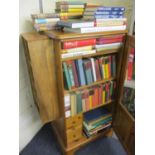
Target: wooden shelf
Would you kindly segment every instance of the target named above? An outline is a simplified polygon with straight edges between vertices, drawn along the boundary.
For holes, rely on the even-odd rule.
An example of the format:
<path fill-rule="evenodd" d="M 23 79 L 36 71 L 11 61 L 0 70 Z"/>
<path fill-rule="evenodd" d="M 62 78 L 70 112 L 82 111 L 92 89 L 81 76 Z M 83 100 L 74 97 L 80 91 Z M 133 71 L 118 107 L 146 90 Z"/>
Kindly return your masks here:
<path fill-rule="evenodd" d="M 64 61 L 73 60 L 85 58 L 99 56 L 103 55 L 108 54 L 118 53 L 120 51 L 120 47 L 119 49 L 105 50 L 91 54 L 81 55 L 83 56 L 77 56 L 66 58 L 61 58 L 61 61 Z"/>
<path fill-rule="evenodd" d="M 65 95 L 66 94 L 69 93 L 80 90 L 84 89 L 97 85 L 104 83 L 108 81 L 116 80 L 116 77 L 113 77 L 106 79 L 94 82 L 88 85 L 81 86 L 73 89 L 68 90 L 64 90 Z"/>
<path fill-rule="evenodd" d="M 99 106 L 93 107 L 93 108 L 86 111 L 83 111 L 83 113 L 96 109 L 100 107 L 105 106 L 113 102 L 114 102 L 114 100 L 110 100 L 108 101 L 103 104 L 97 105 Z"/>

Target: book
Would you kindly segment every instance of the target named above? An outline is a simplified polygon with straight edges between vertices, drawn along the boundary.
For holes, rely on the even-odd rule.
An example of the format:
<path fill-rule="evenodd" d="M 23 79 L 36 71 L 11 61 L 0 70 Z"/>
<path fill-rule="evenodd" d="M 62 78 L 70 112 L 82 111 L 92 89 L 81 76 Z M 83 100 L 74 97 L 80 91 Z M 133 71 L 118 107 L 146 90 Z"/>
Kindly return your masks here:
<path fill-rule="evenodd" d="M 90 108 L 89 99 L 89 91 L 88 90 L 84 90 L 85 92 L 85 96 L 86 96 L 85 100 L 85 104 L 86 110 L 87 112 Z"/>
<path fill-rule="evenodd" d="M 93 81 L 97 81 L 96 75 L 96 71 L 95 66 L 94 58 L 90 58 L 92 69 L 93 77 Z"/>
<path fill-rule="evenodd" d="M 131 48 L 130 51 L 128 58 L 127 71 L 127 80 L 132 80 L 133 67 L 134 59 L 134 55 L 135 49 L 133 48 Z"/>
<path fill-rule="evenodd" d="M 93 106 L 92 105 L 92 98 L 94 94 L 94 93 L 93 89 L 90 89 L 89 92 L 89 107 L 91 110 Z"/>
<path fill-rule="evenodd" d="M 80 83 L 81 86 L 86 85 L 86 82 L 84 72 L 82 59 L 77 59 L 79 60 L 75 60 L 76 65 L 78 73 L 78 77 L 80 80 L 79 79 Z"/>
<path fill-rule="evenodd" d="M 96 44 L 100 45 L 101 44 L 109 44 L 113 43 L 122 42 L 123 40 L 123 38 L 119 38 L 117 39 L 113 39 L 109 40 L 111 39 L 97 41 Z"/>
<path fill-rule="evenodd" d="M 72 5 L 64 4 L 60 4 L 62 5 L 57 5 L 56 7 L 57 9 L 61 9 L 66 10 L 76 8 L 74 9 L 79 8 L 77 9 L 81 8 L 85 8 L 85 6 L 83 5 Z"/>
<path fill-rule="evenodd" d="M 34 19 L 40 19 L 43 18 L 41 19 L 48 18 L 59 18 L 59 14 L 57 13 L 41 13 L 39 14 L 31 14 L 31 18 Z"/>
<path fill-rule="evenodd" d="M 88 39 L 86 40 L 79 40 L 69 41 L 65 41 L 63 44 L 63 49 L 67 49 L 79 47 L 87 46 L 91 45 L 92 46 L 96 44 L 96 39 Z"/>
<path fill-rule="evenodd" d="M 103 22 L 97 21 L 99 22 L 95 21 L 94 25 L 97 27 L 110 26 L 120 26 L 128 24 L 124 21 L 119 20 L 121 21 L 118 20 L 114 21 L 110 20 L 112 21 L 108 20 L 110 21 L 101 21 Z"/>
<path fill-rule="evenodd" d="M 77 113 L 83 112 L 82 111 L 82 100 L 81 93 L 82 92 L 78 91 L 76 93 L 76 101 L 77 109 Z"/>
<path fill-rule="evenodd" d="M 119 18 L 124 18 L 124 16 L 122 15 L 96 15 L 92 16 L 90 15 L 86 15 L 82 17 L 84 18 L 82 19 L 103 19 L 101 18 L 106 19 L 110 19 L 108 18 L 112 19 L 110 18 L 116 18 L 121 19 Z"/>
<path fill-rule="evenodd" d="M 47 23 L 56 22 L 60 20 L 60 18 L 37 18 L 39 19 L 34 19 L 34 22 L 37 24 L 42 24 Z"/>
<path fill-rule="evenodd" d="M 61 2 L 56 2 L 56 6 L 63 5 L 85 5 L 85 3 L 84 2 L 76 1 L 59 1 Z"/>
<path fill-rule="evenodd" d="M 77 112 L 77 111 L 76 108 L 77 110 L 76 105 L 76 97 L 75 93 L 71 93 L 70 95 L 71 107 L 71 116 L 74 116 Z"/>
<path fill-rule="evenodd" d="M 66 27 L 65 26 L 64 31 L 69 32 L 84 33 L 98 32 L 113 31 L 122 30 L 126 30 L 126 25 L 121 25 L 123 26 L 114 26 L 100 27 L 93 27 L 83 28 L 79 28 L 71 29 Z"/>
<path fill-rule="evenodd" d="M 72 67 L 74 79 L 75 83 L 75 87 L 79 87 L 80 85 L 78 79 L 77 71 L 75 63 L 76 62 L 72 60 L 71 63 L 72 63 Z"/>
<path fill-rule="evenodd" d="M 66 58 L 79 56 L 91 54 L 97 53 L 96 52 L 95 48 L 94 50 L 84 51 L 80 51 L 71 53 L 67 53 L 61 54 L 61 58 Z"/>
<path fill-rule="evenodd" d="M 84 16 L 88 16 L 101 15 L 123 15 L 124 13 L 124 11 L 100 11 L 96 10 L 98 11 L 93 12 L 95 11 L 87 11 L 89 12 L 85 11 L 84 13 Z"/>
<path fill-rule="evenodd" d="M 102 103 L 102 85 L 99 85 L 99 86 L 98 90 L 99 88 L 98 93 L 99 93 L 98 97 L 99 97 L 98 101 L 99 103 L 97 104 L 101 105 Z"/>
<path fill-rule="evenodd" d="M 83 12 L 84 10 L 84 8 L 66 8 L 68 9 L 64 8 L 58 9 L 58 8 L 54 11 L 59 12 L 67 12 L 65 13 L 74 12 Z"/>
<path fill-rule="evenodd" d="M 70 21 L 66 20 L 68 21 L 59 21 L 56 23 L 60 26 L 72 28 L 76 28 L 89 27 L 93 27 L 94 26 L 94 22 L 92 21 L 84 21 L 82 20 L 78 21 L 80 20 L 76 21 L 78 20 Z"/>
<path fill-rule="evenodd" d="M 95 59 L 95 67 L 96 79 L 97 81 L 102 79 L 101 76 L 99 65 L 99 60 L 97 59 Z"/>
<path fill-rule="evenodd" d="M 71 53 L 85 51 L 89 51 L 93 49 L 93 46 L 84 46 L 82 47 L 74 48 L 68 49 L 64 49 L 60 52 L 63 53 Z"/>
<path fill-rule="evenodd" d="M 75 83 L 73 74 L 72 61 L 67 61 L 66 64 L 67 64 L 67 68 L 69 73 L 69 75 L 71 82 L 71 88 L 75 88 Z"/>
<path fill-rule="evenodd" d="M 112 76 L 115 77 L 116 75 L 116 57 L 117 56 L 113 55 L 111 57 L 112 60 L 111 67 Z"/>
<path fill-rule="evenodd" d="M 95 45 L 96 50 L 97 49 L 99 48 L 110 47 L 119 47 L 123 44 L 120 42 L 116 43 L 106 44 L 99 45 Z"/>
<path fill-rule="evenodd" d="M 69 71 L 68 71 L 66 62 L 63 62 L 63 64 L 64 76 L 66 80 L 67 84 L 67 88 L 70 89 L 72 85 L 71 82 L 71 80 L 69 75 Z"/>
<path fill-rule="evenodd" d="M 106 93 L 105 84 L 103 84 L 102 87 L 102 104 L 105 104 L 106 100 Z"/>
<path fill-rule="evenodd" d="M 65 110 L 65 116 L 66 118 L 71 116 L 70 105 L 71 107 L 70 100 L 70 94 L 65 94 L 64 98 L 64 102 L 65 106 L 64 104 Z"/>
<path fill-rule="evenodd" d="M 100 19 L 95 19 L 96 22 L 111 22 L 109 21 L 113 22 L 116 22 L 121 21 L 126 22 L 127 20 L 127 18 L 102 18 Z"/>
<path fill-rule="evenodd" d="M 123 7 L 107 7 L 101 6 L 103 7 L 98 7 L 97 10 L 100 11 L 125 11 L 125 8 Z"/>

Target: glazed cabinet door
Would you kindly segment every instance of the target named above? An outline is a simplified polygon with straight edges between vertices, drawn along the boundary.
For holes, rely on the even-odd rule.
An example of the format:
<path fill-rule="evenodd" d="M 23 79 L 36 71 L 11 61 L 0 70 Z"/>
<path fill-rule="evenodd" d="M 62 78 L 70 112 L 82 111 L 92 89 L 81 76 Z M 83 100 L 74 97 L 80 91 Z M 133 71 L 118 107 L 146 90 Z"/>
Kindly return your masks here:
<path fill-rule="evenodd" d="M 123 59 L 122 63 L 121 72 L 119 84 L 119 88 L 117 101 L 118 101 L 115 109 L 113 125 L 114 130 L 116 134 L 127 151 L 129 155 L 134 155 L 135 153 L 135 118 L 134 120 L 135 114 L 134 108 L 135 102 L 135 90 L 134 86 L 135 80 L 135 69 L 134 71 L 135 65 L 134 66 L 135 56 L 135 37 L 133 36 L 127 36 L 127 37 L 124 50 Z"/>

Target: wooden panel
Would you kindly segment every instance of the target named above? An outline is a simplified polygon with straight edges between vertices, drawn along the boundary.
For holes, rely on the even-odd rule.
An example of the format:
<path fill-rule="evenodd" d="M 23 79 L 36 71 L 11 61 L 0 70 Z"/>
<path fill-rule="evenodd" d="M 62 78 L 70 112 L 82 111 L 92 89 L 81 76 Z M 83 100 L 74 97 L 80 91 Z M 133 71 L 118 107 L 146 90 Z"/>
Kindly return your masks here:
<path fill-rule="evenodd" d="M 25 54 L 27 58 L 27 63 L 29 67 L 31 80 L 31 84 L 33 89 L 33 93 L 36 95 L 34 97 L 38 106 L 39 112 L 43 123 L 49 122 L 58 118 L 59 118 L 59 107 L 57 99 L 57 89 L 56 85 L 55 68 L 55 61 L 53 49 L 53 41 L 45 36 L 41 36 L 35 33 L 29 33 L 31 34 L 23 35 L 23 36 L 25 48 Z"/>

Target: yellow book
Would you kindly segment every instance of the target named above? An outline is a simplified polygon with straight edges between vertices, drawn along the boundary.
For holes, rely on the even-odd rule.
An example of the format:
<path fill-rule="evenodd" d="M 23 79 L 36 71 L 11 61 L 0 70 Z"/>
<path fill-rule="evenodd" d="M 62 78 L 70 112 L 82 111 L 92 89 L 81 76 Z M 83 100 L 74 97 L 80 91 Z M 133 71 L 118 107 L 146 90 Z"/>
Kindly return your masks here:
<path fill-rule="evenodd" d="M 74 48 L 62 50 L 61 53 L 70 53 L 82 51 L 87 51 L 92 50 L 93 47 L 91 46 L 86 46 L 82 47 Z"/>
<path fill-rule="evenodd" d="M 82 8 L 70 8 L 69 7 L 68 12 L 83 12 L 85 10 Z"/>
<path fill-rule="evenodd" d="M 108 63 L 106 63 L 105 66 L 106 78 L 109 78 L 109 74 Z"/>
<path fill-rule="evenodd" d="M 102 104 L 105 104 L 105 90 L 103 90 L 102 93 Z"/>
<path fill-rule="evenodd" d="M 92 95 L 89 95 L 89 105 L 90 105 L 89 109 L 92 109 Z"/>
<path fill-rule="evenodd" d="M 80 16 L 81 15 L 82 17 L 83 13 L 84 12 L 70 12 L 66 13 L 60 13 L 60 16 Z"/>
<path fill-rule="evenodd" d="M 75 94 L 71 94 L 70 96 L 71 104 L 71 116 L 74 116 L 76 113 L 76 98 Z"/>
<path fill-rule="evenodd" d="M 105 80 L 106 77 L 106 71 L 105 64 L 102 64 L 102 69 L 104 77 Z"/>

